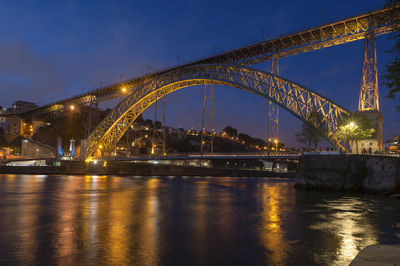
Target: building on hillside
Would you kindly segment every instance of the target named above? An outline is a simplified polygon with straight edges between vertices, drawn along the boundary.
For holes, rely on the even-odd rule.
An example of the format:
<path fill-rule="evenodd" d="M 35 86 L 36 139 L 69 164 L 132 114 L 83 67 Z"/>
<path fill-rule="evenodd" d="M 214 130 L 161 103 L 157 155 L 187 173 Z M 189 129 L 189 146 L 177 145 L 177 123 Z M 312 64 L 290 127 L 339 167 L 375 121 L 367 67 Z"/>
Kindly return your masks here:
<path fill-rule="evenodd" d="M 30 102 L 18 100 L 12 104 L 12 106 L 11 110 L 12 114 L 16 114 L 26 112 L 35 109 L 39 107 L 38 105 L 32 102 Z"/>
<path fill-rule="evenodd" d="M 9 117 L 8 118 L 8 122 L 4 129 L 5 137 L 12 138 L 19 136 L 23 134 L 23 119 L 17 116 L 11 116 Z"/>
<path fill-rule="evenodd" d="M 0 129 L 1 127 L 4 131 L 6 129 L 4 128 L 8 125 L 9 121 L 9 117 L 8 116 L 0 115 Z"/>

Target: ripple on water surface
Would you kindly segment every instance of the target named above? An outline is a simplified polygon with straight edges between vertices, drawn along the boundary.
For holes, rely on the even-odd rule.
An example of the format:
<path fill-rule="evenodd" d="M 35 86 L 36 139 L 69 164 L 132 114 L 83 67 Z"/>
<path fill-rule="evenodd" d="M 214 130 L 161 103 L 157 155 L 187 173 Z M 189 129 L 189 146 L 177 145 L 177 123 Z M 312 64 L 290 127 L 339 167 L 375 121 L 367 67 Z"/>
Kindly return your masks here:
<path fill-rule="evenodd" d="M 294 180 L 274 178 L 264 179 L 259 178 L 173 177 L 67 176 L 20 175 L 0 175 L 0 264 L 125 264 L 152 265 L 156 264 L 171 265 L 183 264 L 192 265 L 216 264 L 243 265 L 347 265 L 361 249 L 368 245 L 377 243 L 400 244 L 399 231 L 395 224 L 400 222 L 400 202 L 378 196 L 294 190 Z"/>

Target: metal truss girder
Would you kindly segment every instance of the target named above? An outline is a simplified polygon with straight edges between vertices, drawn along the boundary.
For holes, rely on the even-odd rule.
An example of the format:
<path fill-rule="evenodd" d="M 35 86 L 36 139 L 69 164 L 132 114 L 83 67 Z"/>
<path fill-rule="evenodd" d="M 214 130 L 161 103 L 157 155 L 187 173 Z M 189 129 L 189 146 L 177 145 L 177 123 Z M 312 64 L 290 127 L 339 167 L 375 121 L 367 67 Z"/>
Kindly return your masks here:
<path fill-rule="evenodd" d="M 377 64 L 376 49 L 376 40 L 374 32 L 371 31 L 366 34 L 364 50 L 364 54 L 362 70 L 362 76 L 361 81 L 359 101 L 358 110 L 361 111 L 375 110 L 379 111 L 379 101 L 378 78 Z"/>
<path fill-rule="evenodd" d="M 182 88 L 195 85 L 214 84 L 224 85 L 239 88 L 265 98 L 277 104 L 281 107 L 287 110 L 298 118 L 306 122 L 308 115 L 311 111 L 316 111 L 322 114 L 325 121 L 328 127 L 327 139 L 334 144 L 343 148 L 341 141 L 334 135 L 338 122 L 348 111 L 336 104 L 332 101 L 298 84 L 273 74 L 264 72 L 254 69 L 232 65 L 214 65 L 197 65 L 172 71 L 160 76 L 133 90 L 124 98 L 98 126 L 88 138 L 85 158 L 89 158 L 98 149 L 110 150 L 123 135 L 128 128 L 139 115 L 154 102 L 167 94 Z"/>
<path fill-rule="evenodd" d="M 165 73 L 190 66 L 200 64 L 233 64 L 246 66 L 268 61 L 272 59 L 272 55 L 277 53 L 280 58 L 294 55 L 358 40 L 365 38 L 365 33 L 372 29 L 376 36 L 398 30 L 399 25 L 390 25 L 390 18 L 400 18 L 400 8 L 396 7 L 377 10 L 348 18 L 303 30 L 290 34 L 280 36 L 272 39 L 225 52 L 214 56 L 194 61 L 188 63 L 149 74 L 130 79 L 123 82 L 114 84 L 60 101 L 43 106 L 31 111 L 21 114 L 22 116 L 31 117 L 53 112 L 59 110 L 53 105 L 60 105 L 65 106 L 73 104 L 78 106 L 81 105 L 86 105 L 91 101 L 87 98 L 96 97 L 99 102 L 114 98 L 121 97 L 121 87 L 123 86 L 130 90 L 136 88 Z"/>

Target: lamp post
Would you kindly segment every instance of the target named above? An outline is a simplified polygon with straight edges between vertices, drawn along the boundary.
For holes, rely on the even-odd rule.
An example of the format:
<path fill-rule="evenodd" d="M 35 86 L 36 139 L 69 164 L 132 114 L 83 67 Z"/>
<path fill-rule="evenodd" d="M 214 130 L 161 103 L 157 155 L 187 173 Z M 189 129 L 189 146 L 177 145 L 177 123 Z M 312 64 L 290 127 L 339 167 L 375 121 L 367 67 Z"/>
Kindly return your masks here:
<path fill-rule="evenodd" d="M 353 131 L 357 128 L 357 124 L 353 121 L 351 121 L 345 126 L 347 127 L 349 131 L 349 135 L 353 135 Z M 352 150 L 353 142 L 352 140 L 351 142 L 351 146 L 350 143 L 350 138 L 349 141 L 350 150 Z M 358 148 L 356 152 L 358 153 Z"/>
<path fill-rule="evenodd" d="M 271 142 L 271 138 L 268 138 L 267 149 L 268 147 L 268 156 L 270 156 L 271 149 L 272 147 Z"/>
<path fill-rule="evenodd" d="M 276 149 L 275 147 L 277 153 L 278 149 L 278 139 L 275 139 L 274 141 L 276 145 Z"/>

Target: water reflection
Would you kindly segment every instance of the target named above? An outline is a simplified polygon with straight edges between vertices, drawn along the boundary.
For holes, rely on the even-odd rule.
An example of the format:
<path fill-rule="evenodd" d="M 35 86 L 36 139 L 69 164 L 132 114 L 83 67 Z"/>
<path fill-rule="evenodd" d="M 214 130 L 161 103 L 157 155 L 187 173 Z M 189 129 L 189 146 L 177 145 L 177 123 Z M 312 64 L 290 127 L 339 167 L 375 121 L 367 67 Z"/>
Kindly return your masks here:
<path fill-rule="evenodd" d="M 398 202 L 374 196 L 348 196 L 337 193 L 295 191 L 292 181 L 273 179 L 209 178 L 156 178 L 105 176 L 48 176 L 0 175 L 0 264 L 96 264 L 129 265 L 226 264 L 230 265 L 257 264 L 281 265 L 288 264 L 306 264 L 347 265 L 361 248 L 374 243 L 400 243 L 393 224 L 400 221 L 400 207 Z"/>
<path fill-rule="evenodd" d="M 31 228 L 35 228 L 37 221 L 35 214 L 37 213 L 38 209 L 38 203 L 40 199 L 40 194 L 36 192 L 40 191 L 42 183 L 41 181 L 41 177 L 36 175 L 31 178 L 21 178 L 21 184 L 19 193 L 21 193 L 21 197 L 14 198 L 18 201 L 19 208 L 18 212 L 23 214 L 16 217 L 18 229 L 16 230 L 23 232 L 22 234 L 16 236 L 18 245 L 21 247 L 17 252 L 17 256 L 25 258 L 28 264 L 30 264 L 34 262 L 35 251 L 37 244 L 35 233 Z"/>
<path fill-rule="evenodd" d="M 292 187 L 283 187 L 274 185 L 276 186 L 265 186 L 261 188 L 262 206 L 262 222 L 260 230 L 260 235 L 262 239 L 262 242 L 267 251 L 267 263 L 273 265 L 284 265 L 288 255 L 291 252 L 289 239 L 286 238 L 286 231 L 283 227 L 284 225 L 283 216 L 294 209 L 294 192 Z M 282 192 L 286 190 L 286 194 Z"/>
<path fill-rule="evenodd" d="M 208 206 L 209 191 L 208 182 L 204 181 L 200 181 L 202 182 L 197 182 L 196 191 L 195 190 L 196 195 L 196 199 L 195 208 L 193 209 L 194 221 L 195 234 L 194 235 L 194 240 L 197 246 L 198 253 L 201 256 L 197 256 L 197 261 L 201 264 L 206 264 L 205 257 L 201 254 L 205 254 L 207 246 L 206 240 L 207 224 L 207 217 L 209 209 Z"/>
<path fill-rule="evenodd" d="M 355 197 L 342 197 L 342 198 L 331 200 L 326 200 L 323 204 L 319 204 L 316 206 L 325 209 L 324 213 L 320 215 L 320 222 L 311 225 L 310 228 L 328 233 L 338 242 L 337 245 L 336 252 L 331 254 L 321 254 L 319 260 L 324 261 L 329 261 L 333 265 L 346 265 L 357 255 L 360 250 L 369 245 L 378 244 L 378 231 L 368 216 L 371 211 L 370 207 L 374 207 L 367 202 Z"/>
<path fill-rule="evenodd" d="M 144 205 L 144 207 L 140 213 L 138 213 L 138 217 L 134 217 L 141 219 L 141 223 L 139 226 L 139 238 L 141 243 L 138 252 L 138 258 L 137 262 L 141 265 L 156 265 L 158 261 L 158 244 L 159 232 L 158 228 L 159 214 L 159 204 L 158 197 L 157 193 L 160 180 L 158 179 L 150 179 L 146 181 L 145 190 L 146 195 Z"/>
<path fill-rule="evenodd" d="M 88 175 L 84 177 L 84 182 L 82 194 L 81 207 L 80 206 L 81 212 L 82 221 L 81 232 L 81 236 L 82 246 L 86 248 L 84 250 L 85 252 L 85 264 L 89 264 L 90 262 L 94 261 L 98 254 L 98 225 L 99 199 L 99 195 L 94 191 L 104 190 L 106 185 L 107 176 L 90 176 Z"/>

